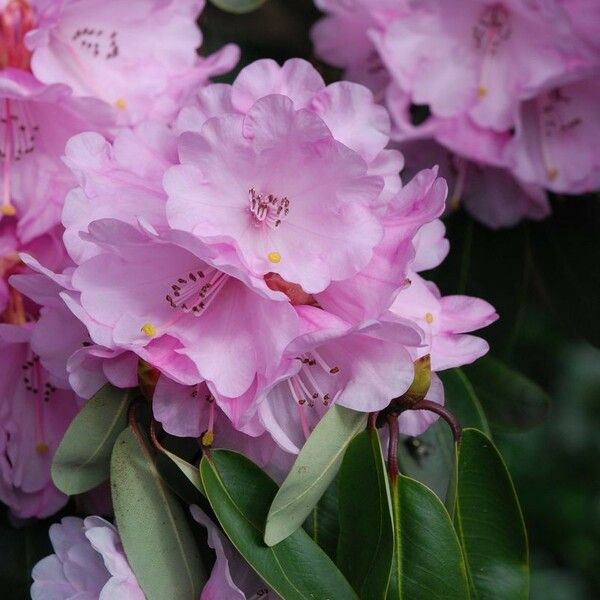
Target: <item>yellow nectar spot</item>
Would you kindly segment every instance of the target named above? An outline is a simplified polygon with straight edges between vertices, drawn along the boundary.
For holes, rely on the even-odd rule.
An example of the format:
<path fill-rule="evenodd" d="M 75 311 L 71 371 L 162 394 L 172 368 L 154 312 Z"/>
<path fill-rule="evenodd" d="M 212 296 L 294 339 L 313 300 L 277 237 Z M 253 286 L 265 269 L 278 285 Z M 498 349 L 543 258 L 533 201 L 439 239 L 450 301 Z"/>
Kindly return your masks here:
<path fill-rule="evenodd" d="M 214 433 L 211 431 L 207 431 L 202 435 L 201 440 L 201 442 L 203 446 L 212 446 L 212 445 L 214 441 Z"/>
<path fill-rule="evenodd" d="M 115 103 L 116 108 L 122 110 L 126 109 L 128 105 L 127 101 L 123 98 L 119 98 L 115 101 L 114 105 Z"/>
<path fill-rule="evenodd" d="M 270 263 L 279 263 L 281 260 L 281 256 L 279 252 L 273 251 L 268 254 L 267 257 Z"/>
<path fill-rule="evenodd" d="M 488 89 L 484 86 L 478 86 L 477 91 L 477 95 L 481 98 L 485 97 L 488 93 Z"/>
<path fill-rule="evenodd" d="M 150 337 L 154 337 L 157 333 L 156 329 L 154 325 L 150 323 L 146 323 L 141 327 L 141 331 L 147 336 Z"/>
<path fill-rule="evenodd" d="M 35 447 L 37 452 L 40 454 L 44 454 L 48 452 L 49 448 L 47 444 L 43 442 L 38 442 Z"/>
<path fill-rule="evenodd" d="M 11 204 L 3 204 L 1 208 L 1 211 L 4 216 L 13 216 L 16 214 L 16 210 L 14 206 Z"/>
<path fill-rule="evenodd" d="M 550 181 L 554 181 L 557 177 L 559 173 L 557 168 L 556 168 L 552 167 L 554 168 L 549 168 L 547 174 L 548 178 Z"/>
<path fill-rule="evenodd" d="M 432 314 L 433 313 L 427 312 L 425 315 L 425 319 L 428 324 L 430 324 L 433 322 L 434 318 Z"/>

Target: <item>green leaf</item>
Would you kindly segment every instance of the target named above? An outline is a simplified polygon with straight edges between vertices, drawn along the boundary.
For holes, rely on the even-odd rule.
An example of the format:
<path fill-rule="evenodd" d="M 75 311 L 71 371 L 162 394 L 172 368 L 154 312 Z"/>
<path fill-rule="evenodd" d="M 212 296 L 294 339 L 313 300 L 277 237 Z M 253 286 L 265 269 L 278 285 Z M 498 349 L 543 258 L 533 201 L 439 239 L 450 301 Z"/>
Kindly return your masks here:
<path fill-rule="evenodd" d="M 240 454 L 225 450 L 213 450 L 210 459 L 204 456 L 200 465 L 200 472 L 209 502 L 227 536 L 245 559 L 275 593 L 286 600 L 356 600 L 357 596 L 335 565 L 301 527 L 279 544 L 269 547 L 263 543 L 263 529 L 269 508 L 277 490 L 276 484 L 252 462 Z"/>
<path fill-rule="evenodd" d="M 173 491 L 188 504 L 193 504 L 198 503 L 199 497 L 205 496 L 200 476 L 197 467 L 163 447 L 160 451 L 161 453 L 156 456 L 156 466 L 162 477 Z"/>
<path fill-rule="evenodd" d="M 339 468 L 346 448 L 355 435 L 366 426 L 367 414 L 354 411 L 334 404 L 315 428 L 300 452 L 291 470 L 276 495 L 268 515 L 265 534 L 265 542 L 269 545 L 277 544 L 301 526 L 334 478 Z"/>
<path fill-rule="evenodd" d="M 212 4 L 225 11 L 236 14 L 242 14 L 254 11 L 260 7 L 267 0 L 211 0 Z"/>
<path fill-rule="evenodd" d="M 310 513 L 303 525 L 304 528 L 311 537 L 328 555 L 335 563 L 337 552 L 337 548 L 339 533 L 339 523 L 338 516 L 339 512 L 338 501 L 338 491 L 337 478 L 335 478 L 317 504 Z"/>
<path fill-rule="evenodd" d="M 423 598 L 429 600 L 466 600 L 470 599 L 467 572 L 463 554 L 449 515 L 442 503 L 432 491 L 418 481 L 401 475 L 392 491 L 395 532 L 394 558 L 387 600 L 410 600 Z"/>
<path fill-rule="evenodd" d="M 108 479 L 110 468 L 110 459 L 113 446 L 119 434 L 127 426 L 127 412 L 132 390 L 122 390 L 107 384 L 86 403 L 70 425 L 65 434 L 56 453 L 52 464 L 51 473 L 54 484 L 64 493 L 70 495 L 86 492 Z"/>
<path fill-rule="evenodd" d="M 339 566 L 362 600 L 372 600 L 385 598 L 390 576 L 394 546 L 393 515 L 387 475 L 377 430 L 368 430 L 357 435 L 346 450 L 339 474 L 339 503 L 340 535 L 337 556 Z"/>
<path fill-rule="evenodd" d="M 524 600 L 528 598 L 529 576 L 527 539 L 522 514 L 511 479 L 503 460 L 491 441 L 480 431 L 468 428 L 464 430 L 458 456 L 458 470 L 454 518 L 456 527 L 465 555 L 474 598 L 490 600 Z"/>
<path fill-rule="evenodd" d="M 206 579 L 195 542 L 182 508 L 170 493 L 158 472 L 144 442 L 138 438 L 131 428 L 127 428 L 119 436 L 113 450 L 111 462 L 111 475 L 112 495 L 116 520 L 122 542 L 129 562 L 148 600 L 191 600 L 199 597 L 203 584 Z"/>
<path fill-rule="evenodd" d="M 505 429 L 527 429 L 539 424 L 544 420 L 548 412 L 550 404 L 550 398 L 540 386 L 521 373 L 511 368 L 493 356 L 487 355 L 465 368 L 465 373 L 469 378 L 485 410 L 486 414 L 493 423 Z"/>

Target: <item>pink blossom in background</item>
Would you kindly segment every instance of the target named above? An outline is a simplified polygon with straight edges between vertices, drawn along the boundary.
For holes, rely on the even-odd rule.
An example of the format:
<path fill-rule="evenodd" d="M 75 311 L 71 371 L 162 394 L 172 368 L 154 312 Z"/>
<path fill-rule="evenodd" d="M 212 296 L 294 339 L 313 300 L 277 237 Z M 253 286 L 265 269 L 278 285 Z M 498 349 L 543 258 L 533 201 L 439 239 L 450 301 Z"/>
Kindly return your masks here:
<path fill-rule="evenodd" d="M 98 98 L 114 109 L 114 117 L 121 126 L 135 124 L 146 118 L 155 118 L 170 121 L 189 92 L 206 83 L 209 77 L 227 72 L 236 64 L 240 54 L 236 46 L 228 45 L 210 57 L 198 57 L 196 51 L 203 39 L 195 21 L 205 5 L 204 0 L 136 0 L 125 2 L 118 0 L 65 0 L 40 3 L 37 26 L 27 35 L 26 42 L 32 52 L 31 67 L 35 76 L 44 83 L 63 83 L 69 85 L 76 95 Z"/>
<path fill-rule="evenodd" d="M 33 583 L 31 589 L 32 600 L 54 600 L 58 599 L 73 600 L 81 598 L 92 600 L 144 600 L 145 597 L 128 563 L 117 531 L 114 526 L 98 516 L 90 516 L 83 520 L 76 517 L 64 517 L 62 521 L 51 526 L 49 533 L 55 553 L 44 558 L 35 565 L 32 572 Z"/>
<path fill-rule="evenodd" d="M 538 96 L 522 104 L 519 113 L 515 135 L 506 148 L 507 159 L 514 173 L 527 183 L 541 185 L 556 192 L 579 194 L 593 191 L 600 187 L 600 153 L 597 142 L 600 131 L 600 66 L 590 77 L 551 87 Z"/>
<path fill-rule="evenodd" d="M 9 506 L 14 515 L 20 518 L 49 516 L 66 504 L 68 498 L 55 488 L 50 479 L 50 464 L 60 441 L 78 407 L 75 394 L 71 391 L 58 389 L 51 383 L 49 375 L 30 346 L 31 328 L 18 325 L 0 324 L 0 350 L 3 358 L 0 364 L 0 499 Z"/>
<path fill-rule="evenodd" d="M 344 68 L 347 77 L 371 85 L 393 118 L 392 136 L 405 154 L 409 175 L 438 162 L 444 176 L 454 179 L 432 144 L 429 153 L 420 152 L 421 159 L 411 156 L 416 139 L 422 152 L 432 138 L 455 154 L 456 187 L 451 204 L 455 207 L 462 203 L 478 220 L 493 228 L 511 226 L 524 218 L 541 219 L 551 210 L 543 188 L 562 193 L 578 194 L 598 189 L 598 151 L 589 145 L 598 124 L 594 108 L 600 62 L 597 34 L 600 18 L 597 3 L 586 0 L 555 0 L 526 3 L 509 0 L 502 2 L 463 1 L 458 5 L 436 0 L 429 2 L 401 2 L 391 9 L 384 2 L 322 0 L 318 5 L 326 14 L 311 31 L 317 54 L 325 61 Z M 416 104 L 429 110 L 432 116 L 418 125 L 411 123 L 410 108 Z"/>
<path fill-rule="evenodd" d="M 200 600 L 246 600 L 259 598 L 263 600 L 278 600 L 279 596 L 275 595 L 255 573 L 218 528 L 198 506 L 191 506 L 190 508 L 193 518 L 201 525 L 207 529 L 209 546 L 215 551 L 216 561 L 211 574 L 201 593 Z"/>

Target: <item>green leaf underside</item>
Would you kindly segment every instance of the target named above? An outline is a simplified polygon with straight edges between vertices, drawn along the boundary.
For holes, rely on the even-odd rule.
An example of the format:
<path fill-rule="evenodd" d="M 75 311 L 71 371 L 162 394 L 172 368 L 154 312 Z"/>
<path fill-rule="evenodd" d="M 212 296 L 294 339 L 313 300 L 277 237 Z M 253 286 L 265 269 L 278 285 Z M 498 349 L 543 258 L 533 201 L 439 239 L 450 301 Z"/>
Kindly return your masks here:
<path fill-rule="evenodd" d="M 537 384 L 521 373 L 511 368 L 491 355 L 487 355 L 465 368 L 466 375 L 472 383 L 476 393 L 481 402 L 490 421 L 504 428 L 511 429 L 518 429 L 529 428 L 539 424 L 544 420 L 549 410 L 550 400 L 545 391 Z"/>
<path fill-rule="evenodd" d="M 465 554 L 473 598 L 489 600 L 516 600 L 528 598 L 529 576 L 527 540 L 522 514 L 511 479 L 502 458 L 490 440 L 480 431 L 473 429 L 464 429 L 458 456 L 458 470 L 454 516 L 455 525 Z"/>
<path fill-rule="evenodd" d="M 394 547 L 393 521 L 391 499 L 385 465 L 380 446 L 379 437 L 375 429 L 359 433 L 348 446 L 340 469 L 338 481 L 340 533 L 337 556 L 339 566 L 362 600 L 384 599 L 388 587 Z"/>
<path fill-rule="evenodd" d="M 340 465 L 345 451 L 352 438 L 366 426 L 367 414 L 350 410 L 334 404 L 328 411 L 316 427 L 301 450 L 291 470 L 276 495 L 268 515 L 265 534 L 265 542 L 269 545 L 276 544 L 287 537 L 301 526 L 335 477 Z"/>
<path fill-rule="evenodd" d="M 119 434 L 127 425 L 127 411 L 132 390 L 117 389 L 108 383 L 86 403 L 70 425 L 63 438 L 53 460 L 51 473 L 54 484 L 66 494 L 71 495 L 86 492 L 109 478 L 111 451 Z"/>
<path fill-rule="evenodd" d="M 395 533 L 394 559 L 387 600 L 412 600 L 417 599 L 438 600 L 466 600 L 470 599 L 467 573 L 463 554 L 449 515 L 442 503 L 434 493 L 421 483 L 405 476 L 399 476 L 396 487 L 392 490 Z"/>
<path fill-rule="evenodd" d="M 250 12 L 260 7 L 267 0 L 211 0 L 212 4 L 225 11 L 237 14 L 241 14 Z"/>
<path fill-rule="evenodd" d="M 263 529 L 270 504 L 277 491 L 277 486 L 258 466 L 240 454 L 225 450 L 213 450 L 210 460 L 205 456 L 201 461 L 200 470 L 204 488 L 212 508 L 227 536 L 245 559 L 273 591 L 286 600 L 357 600 L 356 596 L 351 587 L 335 565 L 303 529 L 299 529 L 279 544 L 269 547 L 263 542 Z"/>
<path fill-rule="evenodd" d="M 148 600 L 189 600 L 198 598 L 206 578 L 194 540 L 183 509 L 166 487 L 160 476 L 146 447 L 141 442 L 131 428 L 127 428 L 119 435 L 113 451 L 111 462 L 111 475 L 112 495 L 116 520 L 119 532 L 128 561 Z"/>

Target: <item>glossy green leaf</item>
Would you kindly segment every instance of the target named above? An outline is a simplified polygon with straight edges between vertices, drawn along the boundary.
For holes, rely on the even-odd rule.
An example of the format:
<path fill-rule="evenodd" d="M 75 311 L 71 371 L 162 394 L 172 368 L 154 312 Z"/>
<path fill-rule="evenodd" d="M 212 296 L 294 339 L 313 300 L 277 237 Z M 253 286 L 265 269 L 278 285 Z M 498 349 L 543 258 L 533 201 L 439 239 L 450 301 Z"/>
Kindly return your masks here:
<path fill-rule="evenodd" d="M 201 460 L 200 471 L 204 488 L 212 508 L 227 536 L 245 559 L 275 593 L 286 600 L 326 599 L 331 600 L 357 600 L 350 585 L 330 559 L 301 527 L 282 542 L 270 547 L 266 546 L 263 540 L 264 525 L 269 508 L 277 490 L 277 486 L 260 468 L 240 454 L 225 450 L 213 450 L 209 461 L 206 456 Z"/>
<path fill-rule="evenodd" d="M 156 457 L 156 466 L 162 477 L 173 491 L 188 504 L 198 503 L 200 497 L 205 495 L 199 473 L 198 468 L 188 462 L 165 448 L 162 448 L 161 452 Z"/>
<path fill-rule="evenodd" d="M 526 429 L 537 425 L 543 421 L 547 415 L 550 404 L 550 398 L 540 386 L 521 373 L 509 367 L 505 364 L 492 356 L 488 355 L 465 368 L 465 372 L 472 384 L 484 408 L 486 414 L 492 422 L 506 429 Z"/>
<path fill-rule="evenodd" d="M 527 540 L 521 511 L 511 479 L 503 460 L 491 441 L 480 430 L 466 429 L 463 434 L 459 450 L 454 520 L 465 555 L 473 597 L 492 600 L 516 600 L 528 598 L 529 577 Z"/>
<path fill-rule="evenodd" d="M 368 430 L 358 434 L 351 443 L 346 451 L 339 474 L 339 509 L 340 531 L 337 555 L 337 564 L 362 600 L 373 600 L 385 598 L 390 576 L 394 546 L 393 516 L 388 479 L 377 430 Z"/>
<path fill-rule="evenodd" d="M 148 600 L 192 600 L 198 598 L 206 577 L 184 510 L 171 494 L 159 474 L 145 444 L 136 435 L 131 428 L 127 428 L 119 436 L 113 450 L 111 462 L 111 477 L 112 495 L 116 520 L 122 542 L 129 562 Z"/>
<path fill-rule="evenodd" d="M 53 459 L 51 473 L 54 484 L 66 494 L 71 495 L 88 491 L 108 479 L 110 468 L 110 459 L 113 446 L 119 434 L 127 426 L 127 412 L 132 391 L 119 389 L 107 384 L 85 404 L 68 428 Z"/>
<path fill-rule="evenodd" d="M 367 420 L 367 414 L 354 411 L 334 404 L 328 411 L 316 427 L 301 450 L 290 472 L 277 493 L 268 514 L 264 541 L 269 545 L 276 544 L 288 536 L 301 526 L 336 475 L 347 447 L 355 435 L 365 427 Z"/>
<path fill-rule="evenodd" d="M 267 0 L 211 0 L 212 4 L 227 12 L 238 14 L 242 14 L 254 11 L 260 7 Z"/>
<path fill-rule="evenodd" d="M 467 573 L 463 553 L 449 515 L 442 503 L 434 493 L 421 483 L 405 476 L 400 476 L 392 492 L 395 534 L 394 558 L 387 600 L 411 600 L 415 599 L 440 600 L 466 600 L 470 598 Z"/>
<path fill-rule="evenodd" d="M 329 486 L 317 504 L 310 513 L 303 525 L 304 528 L 311 537 L 328 555 L 335 562 L 337 554 L 337 548 L 339 533 L 339 518 L 338 491 L 337 478 L 335 478 Z"/>

